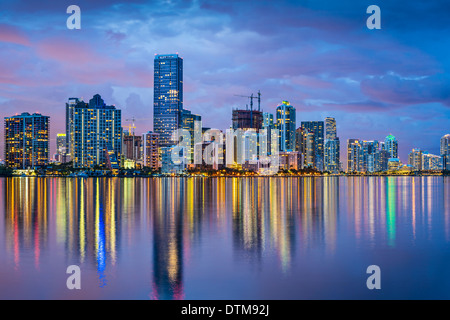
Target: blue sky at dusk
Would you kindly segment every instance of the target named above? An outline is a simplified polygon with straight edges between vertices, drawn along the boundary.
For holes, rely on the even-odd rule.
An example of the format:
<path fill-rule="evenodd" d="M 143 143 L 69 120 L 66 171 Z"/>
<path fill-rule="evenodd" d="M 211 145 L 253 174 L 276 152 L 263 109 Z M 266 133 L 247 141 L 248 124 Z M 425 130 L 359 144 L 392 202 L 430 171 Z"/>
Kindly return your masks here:
<path fill-rule="evenodd" d="M 450 1 L 322 1 L 128 1 L 124 3 L 113 1 L 0 1 L 0 117 L 23 112 L 39 112 L 51 117 L 51 153 L 55 150 L 55 134 L 65 131 L 65 103 L 69 97 L 81 97 L 86 101 L 98 92 L 108 104 L 114 104 L 123 110 L 123 125 L 129 125 L 124 120 L 135 116 L 138 134 L 152 129 L 153 103 L 153 60 L 155 54 L 179 53 L 184 60 L 184 107 L 202 116 L 203 126 L 224 129 L 230 126 L 232 108 L 245 107 L 249 100 L 234 95 L 249 95 L 261 89 L 263 110 L 273 112 L 281 100 L 288 100 L 297 109 L 297 127 L 304 120 L 322 120 L 327 116 L 335 117 L 342 150 L 341 161 L 346 162 L 345 148 L 347 139 L 352 138 L 383 140 L 390 132 L 398 138 L 401 161 L 406 161 L 408 152 L 415 146 L 438 155 L 440 137 L 450 132 L 450 50 L 449 33 Z M 366 8 L 373 3 L 381 7 L 381 30 L 368 30 Z M 81 9 L 81 30 L 68 30 L 66 7 L 76 3 Z M 3 139 L 1 139 L 1 158 L 3 158 Z"/>

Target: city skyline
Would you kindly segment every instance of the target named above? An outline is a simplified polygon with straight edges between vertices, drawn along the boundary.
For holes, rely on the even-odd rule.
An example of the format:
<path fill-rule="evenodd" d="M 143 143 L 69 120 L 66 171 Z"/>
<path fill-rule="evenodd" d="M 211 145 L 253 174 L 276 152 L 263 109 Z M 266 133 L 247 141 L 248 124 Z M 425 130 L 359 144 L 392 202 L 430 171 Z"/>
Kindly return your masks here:
<path fill-rule="evenodd" d="M 297 121 L 322 121 L 327 117 L 336 118 L 341 142 L 341 159 L 345 159 L 344 143 L 349 139 L 380 140 L 390 133 L 396 136 L 400 145 L 400 159 L 406 163 L 409 151 L 416 147 L 439 155 L 439 139 L 448 132 L 449 104 L 448 91 L 449 47 L 444 44 L 436 48 L 431 39 L 444 35 L 448 29 L 444 13 L 448 5 L 442 1 L 433 1 L 408 7 L 400 4 L 382 3 L 382 30 L 368 30 L 365 25 L 367 4 L 348 1 L 331 4 L 321 1 L 305 4 L 282 1 L 275 5 L 269 2 L 212 4 L 204 2 L 190 3 L 117 4 L 113 2 L 101 5 L 80 1 L 83 22 L 80 30 L 68 30 L 65 25 L 65 5 L 55 6 L 49 2 L 37 4 L 27 1 L 1 5 L 5 14 L 0 20 L 0 42 L 4 75 L 0 88 L 0 116 L 7 117 L 19 112 L 38 112 L 52 117 L 50 155 L 55 153 L 55 133 L 64 132 L 64 114 L 54 115 L 53 111 L 63 107 L 68 97 L 90 97 L 99 92 L 106 101 L 123 109 L 123 119 L 136 118 L 136 132 L 143 133 L 153 129 L 150 120 L 139 120 L 153 117 L 153 58 L 155 53 L 177 53 L 185 59 L 184 107 L 196 114 L 201 114 L 208 127 L 223 129 L 230 127 L 232 108 L 244 108 L 247 101 L 234 95 L 262 92 L 261 111 L 275 113 L 276 106 L 285 99 L 295 106 Z M 278 18 L 281 23 L 270 27 L 261 21 Z M 413 22 L 424 26 L 416 35 Z M 0 145 L 0 153 L 4 154 L 4 141 Z M 168 27 L 163 30 L 158 27 L 162 23 Z M 85 50 L 74 50 L 82 45 Z"/>

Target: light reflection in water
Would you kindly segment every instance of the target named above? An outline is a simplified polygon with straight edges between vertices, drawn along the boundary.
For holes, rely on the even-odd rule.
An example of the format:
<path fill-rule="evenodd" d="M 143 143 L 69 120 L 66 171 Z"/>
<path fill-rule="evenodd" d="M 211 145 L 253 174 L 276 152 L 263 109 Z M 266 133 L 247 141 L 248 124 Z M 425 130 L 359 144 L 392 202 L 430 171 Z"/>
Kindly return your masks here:
<path fill-rule="evenodd" d="M 239 273 L 242 266 L 248 264 L 255 274 L 262 274 L 269 262 L 275 262 L 279 273 L 287 277 L 295 273 L 299 264 L 307 263 L 312 254 L 320 253 L 327 257 L 341 257 L 343 253 L 368 248 L 375 249 L 380 247 L 399 248 L 404 243 L 416 245 L 442 237 L 442 241 L 449 241 L 450 220 L 449 179 L 440 177 L 323 177 L 286 178 L 253 177 L 249 178 L 125 178 L 90 178 L 86 179 L 60 178 L 14 178 L 0 179 L 3 204 L 1 208 L 4 246 L 0 252 L 0 261 L 6 261 L 4 271 L 11 265 L 12 272 L 35 270 L 44 273 L 50 263 L 77 264 L 95 269 L 97 287 L 107 290 L 118 277 L 134 277 L 132 269 L 120 270 L 126 266 L 144 265 L 150 276 L 143 282 L 143 288 L 152 299 L 186 299 L 189 282 L 195 272 L 191 267 L 206 251 L 217 260 L 226 259 L 222 264 L 231 264 L 232 272 Z M 222 277 L 212 269 L 204 268 L 204 279 Z M 136 261 L 125 260 L 129 251 L 140 250 Z M 228 249 L 233 255 L 227 256 Z"/>

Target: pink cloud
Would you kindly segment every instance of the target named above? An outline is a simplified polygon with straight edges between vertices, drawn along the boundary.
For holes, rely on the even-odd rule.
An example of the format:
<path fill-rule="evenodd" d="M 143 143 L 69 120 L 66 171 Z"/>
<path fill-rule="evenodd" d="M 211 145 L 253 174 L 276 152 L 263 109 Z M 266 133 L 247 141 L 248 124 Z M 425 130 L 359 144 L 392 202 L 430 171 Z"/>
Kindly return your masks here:
<path fill-rule="evenodd" d="M 4 42 L 22 45 L 25 46 L 29 46 L 30 42 L 28 38 L 22 31 L 15 27 L 5 24 L 0 24 L 0 42 Z"/>

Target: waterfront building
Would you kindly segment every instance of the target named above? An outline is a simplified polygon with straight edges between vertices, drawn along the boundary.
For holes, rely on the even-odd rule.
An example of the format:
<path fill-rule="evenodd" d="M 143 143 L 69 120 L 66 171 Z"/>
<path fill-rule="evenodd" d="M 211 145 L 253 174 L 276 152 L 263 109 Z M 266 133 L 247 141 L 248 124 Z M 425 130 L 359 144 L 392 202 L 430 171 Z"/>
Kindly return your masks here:
<path fill-rule="evenodd" d="M 297 151 L 288 151 L 286 152 L 279 152 L 279 165 L 281 170 L 289 170 L 294 169 L 292 170 L 297 170 L 301 169 L 301 153 Z"/>
<path fill-rule="evenodd" d="M 450 170 L 450 134 L 445 134 L 441 139 L 440 149 L 441 151 L 441 155 L 443 159 L 443 168 L 446 170 Z"/>
<path fill-rule="evenodd" d="M 442 170 L 443 168 L 443 157 L 441 156 L 431 154 L 427 152 L 423 152 L 422 155 L 422 170 L 427 171 L 435 171 Z"/>
<path fill-rule="evenodd" d="M 190 137 L 190 141 L 188 149 L 188 157 L 189 163 L 193 163 L 194 159 L 194 154 L 195 144 L 202 141 L 201 131 L 202 125 L 201 115 L 192 114 L 192 112 L 186 109 L 183 109 L 182 113 L 181 128 L 189 131 Z"/>
<path fill-rule="evenodd" d="M 87 103 L 80 101 L 73 107 L 71 118 L 65 120 L 72 124 L 68 126 L 71 137 L 69 143 L 72 150 L 72 158 L 74 167 L 79 168 L 91 168 L 95 166 L 106 166 L 108 161 L 113 163 L 121 158 L 122 148 L 121 110 L 113 106 L 107 106 L 104 102 L 100 95 L 97 94 Z"/>
<path fill-rule="evenodd" d="M 414 170 L 419 171 L 423 170 L 422 159 L 423 161 L 423 151 L 417 148 L 416 149 L 412 149 L 408 156 L 408 164 L 414 168 Z"/>
<path fill-rule="evenodd" d="M 336 122 L 335 118 L 327 117 L 325 120 L 325 129 L 326 135 L 325 133 L 324 156 L 324 169 L 332 173 L 340 173 L 340 142 L 337 136 L 337 131 Z"/>
<path fill-rule="evenodd" d="M 349 139 L 347 143 L 347 172 L 351 173 L 356 172 L 362 172 L 362 162 L 363 164 L 362 157 L 362 144 L 360 140 L 358 139 Z"/>
<path fill-rule="evenodd" d="M 186 164 L 185 159 L 187 150 L 185 148 L 181 148 L 174 146 L 169 147 L 161 147 L 161 173 L 166 174 L 180 174 L 186 171 Z"/>
<path fill-rule="evenodd" d="M 154 132 L 160 134 L 160 147 L 166 147 L 175 144 L 171 137 L 173 132 L 181 127 L 181 122 L 183 106 L 183 59 L 176 54 L 169 54 L 167 55 L 156 55 L 154 61 L 154 97 L 153 118 Z"/>
<path fill-rule="evenodd" d="M 294 107 L 287 101 L 283 101 L 281 105 L 277 106 L 276 113 L 276 127 L 279 131 L 279 151 L 291 151 L 295 150 L 295 141 L 296 119 L 296 111 Z"/>
<path fill-rule="evenodd" d="M 312 167 L 313 167 L 322 172 L 324 168 L 324 121 L 305 121 L 301 122 L 301 126 L 305 133 L 307 130 L 308 134 L 306 135 L 312 134 L 312 138 L 313 140 L 311 144 L 309 138 L 306 141 L 307 144 L 314 145 L 313 154 L 313 163 Z M 308 154 L 305 154 L 305 162 L 308 157 Z M 307 149 L 306 153 L 309 151 Z M 310 164 L 305 164 L 308 166 Z"/>
<path fill-rule="evenodd" d="M 160 167 L 159 146 L 159 134 L 150 131 L 143 134 L 142 138 L 143 144 L 143 154 L 144 166 L 151 167 L 155 172 Z"/>
<path fill-rule="evenodd" d="M 142 159 L 142 144 L 143 146 L 142 136 L 137 136 L 126 131 L 123 135 L 123 141 L 122 154 L 124 155 L 125 159 L 129 160 L 138 161 Z"/>
<path fill-rule="evenodd" d="M 5 117 L 4 121 L 5 139 L 5 164 L 11 168 L 24 169 L 37 168 L 48 164 L 49 154 L 49 117 L 36 113 L 32 114 L 25 112 L 20 115 L 16 115 L 11 117 Z"/>
<path fill-rule="evenodd" d="M 245 130 L 249 129 L 253 129 L 259 131 L 263 126 L 263 114 L 261 111 L 248 109 L 243 110 L 241 109 L 232 109 L 232 127 L 234 130 L 239 129 Z"/>
<path fill-rule="evenodd" d="M 331 173 L 332 173 L 336 174 L 340 172 L 340 143 L 339 138 L 335 137 L 334 139 L 329 139 L 325 140 L 324 155 L 325 170 Z"/>
<path fill-rule="evenodd" d="M 391 171 L 396 171 L 402 168 L 402 164 L 400 160 L 401 159 L 395 158 L 390 158 L 388 161 L 388 170 Z"/>
<path fill-rule="evenodd" d="M 389 153 L 390 154 L 390 158 L 398 158 L 398 142 L 396 138 L 391 134 L 385 138 L 384 147 Z"/>

